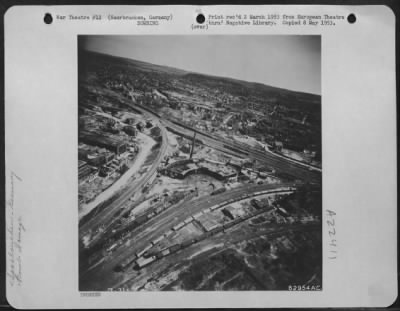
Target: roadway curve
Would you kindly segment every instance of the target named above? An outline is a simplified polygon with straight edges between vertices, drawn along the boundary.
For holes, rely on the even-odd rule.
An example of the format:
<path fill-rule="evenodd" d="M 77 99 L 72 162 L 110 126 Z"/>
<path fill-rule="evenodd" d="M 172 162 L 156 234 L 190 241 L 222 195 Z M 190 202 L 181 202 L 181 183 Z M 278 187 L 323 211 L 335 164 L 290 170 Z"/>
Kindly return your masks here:
<path fill-rule="evenodd" d="M 130 105 L 144 112 L 149 112 L 159 120 L 163 139 L 160 151 L 155 161 L 142 179 L 128 186 L 120 196 L 114 201 L 80 227 L 80 239 L 89 231 L 93 231 L 103 225 L 107 228 L 116 220 L 113 217 L 117 211 L 121 209 L 130 197 L 143 187 L 157 171 L 157 169 L 167 148 L 167 137 L 164 125 L 168 126 L 181 133 L 188 132 L 197 132 L 197 137 L 204 144 L 221 151 L 225 151 L 232 153 L 227 147 L 234 148 L 246 154 L 250 158 L 255 159 L 276 169 L 277 172 L 281 172 L 289 174 L 301 180 L 321 183 L 321 173 L 317 171 L 311 171 L 302 165 L 274 155 L 274 154 L 262 152 L 248 146 L 244 146 L 226 139 L 201 132 L 196 129 L 185 126 L 179 126 L 171 121 L 162 119 L 159 115 L 146 108 L 136 104 Z M 261 191 L 267 189 L 277 189 L 285 184 L 272 184 L 258 186 L 248 185 L 211 197 L 204 197 L 184 204 L 178 208 L 171 208 L 153 218 L 141 226 L 130 233 L 129 237 L 135 240 L 134 245 L 128 248 L 120 247 L 112 254 L 112 259 L 105 262 L 87 273 L 91 276 L 88 280 L 92 278 L 96 279 L 96 274 L 104 280 L 106 271 L 104 270 L 112 271 L 115 265 L 144 248 L 148 243 L 188 217 L 206 208 L 223 202 L 232 199 L 237 199 L 248 193 Z M 101 232 L 96 235 L 100 236 Z"/>
<path fill-rule="evenodd" d="M 162 141 L 160 151 L 150 169 L 146 172 L 145 176 L 141 178 L 138 182 L 135 182 L 125 188 L 123 192 L 115 201 L 111 202 L 109 206 L 106 207 L 80 227 L 80 239 L 90 231 L 103 225 L 107 228 L 109 224 L 116 220 L 111 218 L 136 192 L 141 190 L 150 179 L 157 173 L 157 169 L 163 158 L 166 152 L 168 143 L 168 138 L 166 133 L 166 129 L 160 124 L 159 126 L 161 130 L 162 137 Z"/>

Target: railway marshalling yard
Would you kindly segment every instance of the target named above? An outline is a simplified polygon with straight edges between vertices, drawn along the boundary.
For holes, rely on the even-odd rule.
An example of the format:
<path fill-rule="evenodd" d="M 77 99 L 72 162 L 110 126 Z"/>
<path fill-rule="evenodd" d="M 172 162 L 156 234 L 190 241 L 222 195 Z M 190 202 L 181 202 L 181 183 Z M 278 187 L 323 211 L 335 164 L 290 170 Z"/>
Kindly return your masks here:
<path fill-rule="evenodd" d="M 92 82 L 101 79 L 92 73 L 89 88 L 79 91 L 116 98 L 117 104 L 111 105 L 97 99 L 103 117 L 114 119 L 113 135 L 118 135 L 118 127 L 127 123 L 126 112 L 131 112 L 135 120 L 128 124 L 140 130 L 141 142 L 146 135 L 153 142 L 151 149 L 138 145 L 129 178 L 121 174 L 124 184 L 104 198 L 99 204 L 95 204 L 81 217 L 79 226 L 80 248 L 79 271 L 79 290 L 84 291 L 194 290 L 285 290 L 291 285 L 322 286 L 321 215 L 321 170 L 313 161 L 304 162 L 290 158 L 235 130 L 228 122 L 238 122 L 236 111 L 219 111 L 220 115 L 230 116 L 220 122 L 215 120 L 215 128 L 210 130 L 207 113 L 214 108 L 211 97 L 209 102 L 203 99 L 208 93 L 194 88 L 180 96 L 178 90 L 153 89 L 150 100 L 138 88 L 126 83 L 113 83 L 111 73 L 105 74 L 106 83 Z M 186 108 L 194 94 L 201 94 L 205 108 L 198 111 Z M 171 109 L 165 102 L 174 97 L 186 105 L 178 110 Z M 82 115 L 90 119 L 92 103 Z M 121 134 L 134 145 L 137 139 Z M 127 155 L 118 149 L 117 160 Z M 141 164 L 136 170 L 134 160 L 140 158 Z M 89 183 L 103 176 L 97 176 L 81 184 Z M 146 76 L 154 73 L 146 67 Z M 278 109 L 274 108 L 269 113 L 273 116 Z M 109 60 L 109 68 L 113 68 L 113 61 Z M 247 110 L 255 111 L 254 105 Z"/>

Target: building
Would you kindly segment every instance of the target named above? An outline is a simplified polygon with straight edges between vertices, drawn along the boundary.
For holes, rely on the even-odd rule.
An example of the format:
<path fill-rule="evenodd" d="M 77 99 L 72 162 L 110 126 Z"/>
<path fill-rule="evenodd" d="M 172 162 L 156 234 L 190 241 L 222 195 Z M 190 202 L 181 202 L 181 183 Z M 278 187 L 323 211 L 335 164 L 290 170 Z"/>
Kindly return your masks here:
<path fill-rule="evenodd" d="M 99 152 L 99 153 L 104 155 L 105 159 L 106 164 L 107 163 L 114 159 L 115 158 L 115 154 L 109 151 L 104 148 L 101 149 L 97 151 Z"/>
<path fill-rule="evenodd" d="M 127 124 L 130 125 L 134 125 L 135 123 L 135 119 L 133 118 L 127 118 L 123 121 Z"/>
<path fill-rule="evenodd" d="M 127 146 L 126 144 L 122 139 L 110 136 L 105 136 L 101 133 L 93 132 L 88 132 L 84 131 L 80 133 L 79 138 L 80 141 L 85 143 L 89 145 L 92 145 L 105 148 L 119 155 L 127 150 Z"/>
<path fill-rule="evenodd" d="M 151 128 L 150 132 L 153 137 L 157 137 L 161 135 L 161 129 L 158 127 L 155 127 Z"/>
<path fill-rule="evenodd" d="M 220 165 L 213 163 L 205 161 L 199 161 L 195 163 L 193 160 L 189 159 L 190 160 L 177 161 L 167 167 L 163 170 L 167 175 L 173 178 L 183 179 L 192 174 L 196 174 L 198 173 L 208 175 L 218 180 L 226 180 L 237 175 L 237 171 L 234 169 L 224 165 Z"/>
<path fill-rule="evenodd" d="M 88 159 L 88 155 L 91 153 L 89 149 L 84 148 L 80 146 L 78 148 L 78 159 L 82 161 L 86 161 Z"/>
<path fill-rule="evenodd" d="M 141 122 L 140 122 L 136 124 L 136 128 L 141 132 L 143 132 L 144 126 L 145 125 Z"/>
<path fill-rule="evenodd" d="M 235 219 L 239 217 L 242 217 L 246 215 L 246 212 L 241 208 L 236 208 L 232 206 L 226 206 L 223 211 L 224 215 L 225 215 L 231 218 L 231 219 Z"/>
<path fill-rule="evenodd" d="M 283 143 L 280 141 L 275 141 L 274 145 L 276 150 L 278 151 L 282 151 L 283 147 Z"/>
<path fill-rule="evenodd" d="M 137 136 L 137 129 L 133 126 L 125 126 L 123 129 L 124 132 L 129 135 L 135 137 Z"/>
<path fill-rule="evenodd" d="M 98 170 L 95 168 L 90 166 L 85 163 L 85 164 L 79 166 L 78 171 L 78 176 L 79 184 L 80 184 L 87 181 L 91 181 L 97 176 Z"/>
<path fill-rule="evenodd" d="M 229 166 L 221 165 L 205 161 L 201 161 L 203 162 L 199 162 L 200 171 L 217 179 L 218 180 L 226 180 L 237 175 L 237 171 Z"/>
<path fill-rule="evenodd" d="M 152 124 L 151 120 L 147 120 L 146 123 L 145 127 L 148 128 L 152 128 L 153 126 L 153 122 Z"/>
<path fill-rule="evenodd" d="M 105 166 L 102 166 L 99 171 L 99 176 L 102 177 L 108 177 L 112 172 L 113 171 L 109 168 Z"/>
<path fill-rule="evenodd" d="M 208 232 L 220 227 L 221 227 L 221 224 L 217 221 L 215 220 L 214 216 L 213 216 L 209 214 L 203 214 L 196 219 L 196 220 L 199 225 L 204 229 L 204 231 Z"/>
<path fill-rule="evenodd" d="M 237 168 L 241 168 L 243 163 L 242 162 L 242 161 L 238 159 L 234 159 L 232 158 L 226 163 L 232 166 Z"/>
<path fill-rule="evenodd" d="M 106 160 L 105 155 L 96 153 L 94 154 L 89 154 L 87 160 L 87 162 L 91 165 L 95 166 L 99 166 L 106 163 Z"/>

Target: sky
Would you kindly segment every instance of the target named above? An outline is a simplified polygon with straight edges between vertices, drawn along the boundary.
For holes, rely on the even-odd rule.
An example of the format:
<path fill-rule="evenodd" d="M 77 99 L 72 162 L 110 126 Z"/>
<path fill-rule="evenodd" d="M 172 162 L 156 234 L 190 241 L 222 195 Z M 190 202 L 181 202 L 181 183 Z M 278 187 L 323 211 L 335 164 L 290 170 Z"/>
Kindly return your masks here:
<path fill-rule="evenodd" d="M 128 35 L 122 36 L 110 35 L 106 36 L 96 35 L 94 36 L 87 36 L 81 41 L 84 49 L 133 59 L 211 75 L 234 78 L 251 82 L 257 82 L 277 87 L 321 95 L 321 37 L 308 35 L 166 35 Z"/>

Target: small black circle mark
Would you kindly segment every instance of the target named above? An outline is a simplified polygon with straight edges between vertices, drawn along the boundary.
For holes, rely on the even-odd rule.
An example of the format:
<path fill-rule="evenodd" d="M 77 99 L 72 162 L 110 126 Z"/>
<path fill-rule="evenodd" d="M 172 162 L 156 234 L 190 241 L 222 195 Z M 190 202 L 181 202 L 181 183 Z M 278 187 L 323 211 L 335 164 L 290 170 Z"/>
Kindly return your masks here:
<path fill-rule="evenodd" d="M 49 24 L 51 24 L 53 20 L 52 15 L 50 13 L 46 13 L 44 17 L 44 23 Z"/>
<path fill-rule="evenodd" d="M 350 24 L 352 24 L 356 22 L 356 18 L 355 14 L 352 13 L 348 15 L 347 19 Z"/>
<path fill-rule="evenodd" d="M 205 22 L 205 16 L 202 14 L 198 14 L 196 18 L 197 23 L 202 24 Z"/>

